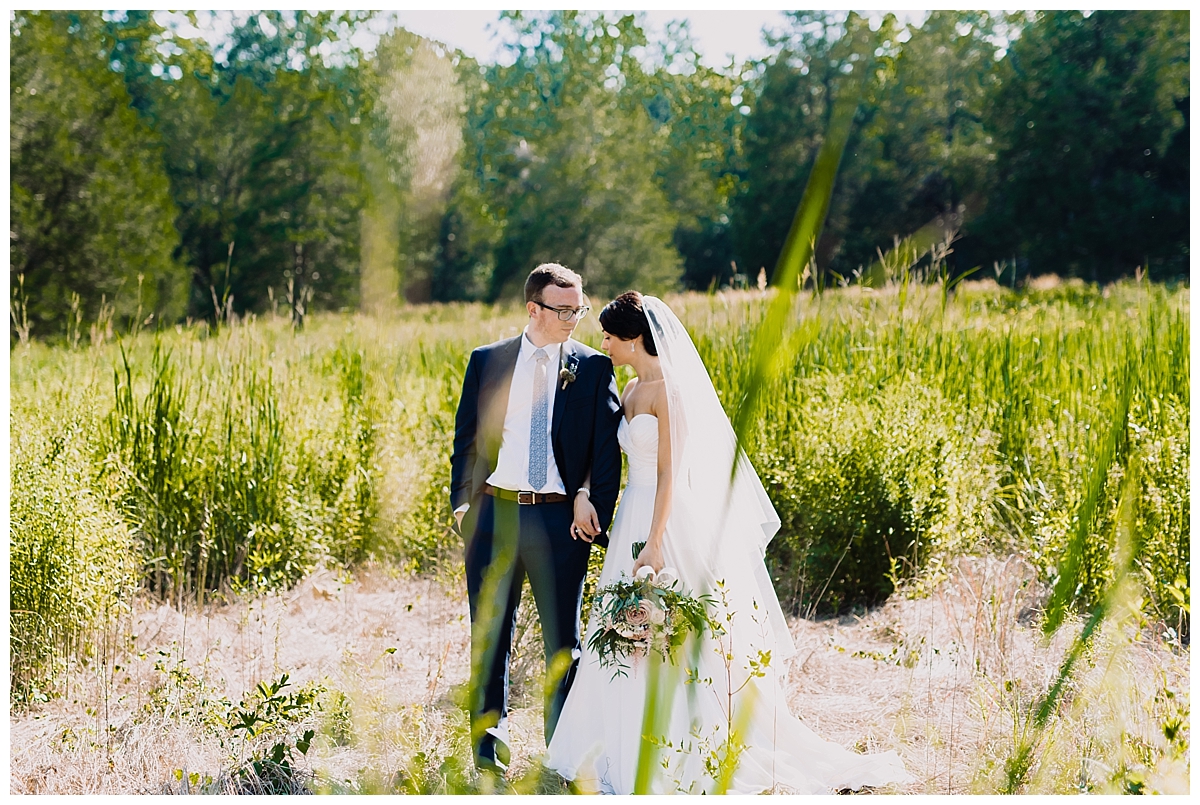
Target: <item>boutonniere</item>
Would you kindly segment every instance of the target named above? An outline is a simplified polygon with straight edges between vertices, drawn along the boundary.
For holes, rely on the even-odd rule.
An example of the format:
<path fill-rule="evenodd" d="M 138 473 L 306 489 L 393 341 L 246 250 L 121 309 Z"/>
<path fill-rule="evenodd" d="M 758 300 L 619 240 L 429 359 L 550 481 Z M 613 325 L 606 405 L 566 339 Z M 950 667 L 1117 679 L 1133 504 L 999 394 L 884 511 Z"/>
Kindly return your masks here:
<path fill-rule="evenodd" d="M 566 363 L 560 370 L 559 377 L 561 384 L 561 389 L 565 390 L 569 384 L 575 382 L 577 376 L 575 370 L 578 364 L 578 357 L 572 354 L 567 358 Z"/>

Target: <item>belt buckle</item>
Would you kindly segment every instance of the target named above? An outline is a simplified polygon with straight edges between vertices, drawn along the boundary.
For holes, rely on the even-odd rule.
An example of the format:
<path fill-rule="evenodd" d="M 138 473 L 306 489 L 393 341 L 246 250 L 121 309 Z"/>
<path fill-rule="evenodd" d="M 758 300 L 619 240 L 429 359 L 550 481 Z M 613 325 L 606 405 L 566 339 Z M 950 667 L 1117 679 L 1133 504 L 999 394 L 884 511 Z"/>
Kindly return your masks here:
<path fill-rule="evenodd" d="M 535 493 L 526 491 L 517 491 L 517 503 L 523 505 L 529 505 L 534 503 Z"/>

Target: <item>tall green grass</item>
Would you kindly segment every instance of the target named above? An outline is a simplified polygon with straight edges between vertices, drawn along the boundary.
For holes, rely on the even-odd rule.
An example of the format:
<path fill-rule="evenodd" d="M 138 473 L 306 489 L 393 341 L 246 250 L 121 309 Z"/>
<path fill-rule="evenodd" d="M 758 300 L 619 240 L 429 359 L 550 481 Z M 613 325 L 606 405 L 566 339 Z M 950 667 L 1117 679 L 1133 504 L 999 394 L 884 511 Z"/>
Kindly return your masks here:
<path fill-rule="evenodd" d="M 1132 450 L 1143 463 L 1137 558 L 1157 617 L 1186 626 L 1187 612 L 1176 602 L 1188 575 L 1188 434 L 1188 291 L 1130 283 L 1100 289 L 1072 282 L 1047 291 L 1014 292 L 985 283 L 965 283 L 943 311 L 938 287 L 917 285 L 907 289 L 903 307 L 897 286 L 802 295 L 795 308 L 794 351 L 785 371 L 762 391 L 765 414 L 746 442 L 786 523 L 769 554 L 782 592 L 793 591 L 794 611 L 832 610 L 851 601 L 879 601 L 893 586 L 879 575 L 881 550 L 901 571 L 936 570 L 938 556 L 972 550 L 1008 549 L 1026 554 L 1052 583 L 1080 513 L 1088 470 L 1083 459 L 1119 415 L 1116 389 L 1128 364 L 1139 380 L 1129 399 L 1128 444 L 1100 469 L 1105 480 L 1086 539 L 1090 553 L 1069 603 L 1088 607 L 1097 602 L 1111 574 L 1112 532 L 1121 468 Z M 684 315 L 728 411 L 743 399 L 754 355 L 751 336 L 764 304 L 752 294 L 716 300 L 691 298 Z M 861 560 L 875 564 L 870 580 L 840 591 L 836 584 Z M 816 597 L 831 577 L 824 600 Z"/>
<path fill-rule="evenodd" d="M 915 589 L 936 579 L 943 561 L 962 552 L 999 550 L 1021 553 L 1053 584 L 1073 539 L 1086 547 L 1063 608 L 1087 610 L 1100 602 L 1115 573 L 1114 521 L 1127 461 L 1139 462 L 1131 568 L 1143 591 L 1147 614 L 1186 636 L 1189 629 L 1189 291 L 1126 282 L 1102 289 L 1071 282 L 1047 291 L 1013 291 L 985 283 L 963 283 L 946 303 L 938 286 L 911 285 L 901 306 L 899 288 L 847 288 L 794 297 L 794 348 L 778 375 L 762 386 L 762 418 L 746 443 L 784 523 L 767 556 L 782 599 L 796 613 L 830 612 L 883 600 L 902 577 Z M 286 319 L 269 317 L 219 329 L 181 327 L 76 349 L 32 343 L 11 352 L 13 679 L 31 680 L 74 644 L 65 636 L 110 600 L 127 601 L 133 580 L 169 601 L 197 602 L 243 590 L 285 586 L 319 563 L 346 568 L 373 558 L 423 572 L 459 574 L 460 540 L 448 527 L 448 460 L 461 377 L 471 348 L 519 332 L 525 317 L 517 308 L 452 305 L 411 309 L 391 318 L 316 315 L 297 333 Z M 677 296 L 668 300 L 692 333 L 727 411 L 732 414 L 746 393 L 755 332 L 772 292 Z M 1118 389 L 1127 367 L 1136 375 L 1120 446 L 1095 474 L 1086 459 L 1121 417 Z M 95 568 L 86 572 L 70 539 L 86 539 Z M 596 346 L 600 336 L 594 317 L 580 326 L 577 337 Z M 33 625 L 40 619 L 57 619 L 55 630 Z"/>
<path fill-rule="evenodd" d="M 45 700 L 58 690 L 62 673 L 70 661 L 89 658 L 109 646 L 97 637 L 126 616 L 138 582 L 131 534 L 95 474 L 93 423 L 96 403 L 94 390 L 49 382 L 36 406 L 14 394 L 10 428 L 10 550 L 9 567 L 10 701 L 18 706 Z"/>
<path fill-rule="evenodd" d="M 107 420 L 105 467 L 120 489 L 122 510 L 140 542 L 148 589 L 171 600 L 202 599 L 204 593 L 283 588 L 322 562 L 349 568 L 367 559 L 419 557 L 418 568 L 447 553 L 443 486 L 429 482 L 442 477 L 452 417 L 450 368 L 458 361 L 458 353 L 400 335 L 394 349 L 375 340 L 377 325 L 360 319 L 361 328 L 343 328 L 333 318 L 303 333 L 292 333 L 277 321 L 226 328 L 211 338 L 159 335 L 150 343 L 121 347 L 113 385 L 114 406 Z M 402 490 L 394 490 L 393 470 L 412 476 Z"/>
<path fill-rule="evenodd" d="M 459 383 L 470 347 L 516 331 L 509 311 L 450 306 L 411 311 L 387 320 L 340 316 L 311 317 L 305 331 L 294 332 L 286 319 L 270 316 L 212 329 L 204 325 L 126 336 L 118 343 L 50 347 L 36 341 L 13 350 L 11 375 L 12 593 L 10 598 L 14 689 L 49 691 L 66 658 L 86 649 L 99 593 L 126 606 L 137 586 L 180 607 L 288 585 L 320 564 L 349 569 L 363 561 L 376 560 L 455 575 L 460 552 L 447 509 L 448 459 Z"/>

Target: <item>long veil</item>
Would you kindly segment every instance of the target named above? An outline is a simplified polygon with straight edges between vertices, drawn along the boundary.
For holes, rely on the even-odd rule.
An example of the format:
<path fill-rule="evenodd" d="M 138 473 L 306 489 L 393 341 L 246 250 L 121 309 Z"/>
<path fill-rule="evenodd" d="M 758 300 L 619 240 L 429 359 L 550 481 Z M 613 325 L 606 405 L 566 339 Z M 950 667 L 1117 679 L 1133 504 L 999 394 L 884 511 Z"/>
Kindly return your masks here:
<path fill-rule="evenodd" d="M 774 656 L 783 661 L 796 652 L 764 560 L 766 547 L 782 524 L 758 476 L 744 452 L 738 449 L 735 434 L 701 359 L 685 327 L 665 303 L 651 295 L 641 297 L 659 357 L 667 391 L 673 474 L 673 499 L 667 527 L 686 550 L 681 575 L 702 586 L 733 591 L 734 597 L 766 617 L 755 617 L 761 633 L 756 643 L 760 649 L 764 637 Z"/>

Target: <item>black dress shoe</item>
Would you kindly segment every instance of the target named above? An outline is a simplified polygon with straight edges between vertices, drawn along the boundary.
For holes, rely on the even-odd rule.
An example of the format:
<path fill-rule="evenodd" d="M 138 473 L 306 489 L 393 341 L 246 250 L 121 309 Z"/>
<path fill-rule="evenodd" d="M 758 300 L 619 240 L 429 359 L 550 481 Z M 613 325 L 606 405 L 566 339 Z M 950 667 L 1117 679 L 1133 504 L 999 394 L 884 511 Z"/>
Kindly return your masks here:
<path fill-rule="evenodd" d="M 489 734 L 484 736 L 475 753 L 475 766 L 481 770 L 486 770 L 501 776 L 506 772 L 510 762 L 510 751 L 508 745 Z"/>
<path fill-rule="evenodd" d="M 481 756 L 477 756 L 475 760 L 476 768 L 480 771 L 486 771 L 498 776 L 503 777 L 507 767 L 493 759 Z"/>

